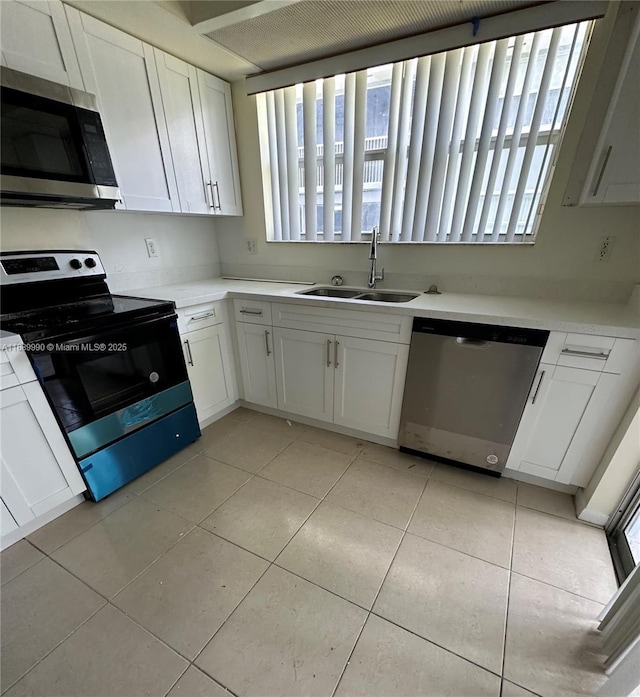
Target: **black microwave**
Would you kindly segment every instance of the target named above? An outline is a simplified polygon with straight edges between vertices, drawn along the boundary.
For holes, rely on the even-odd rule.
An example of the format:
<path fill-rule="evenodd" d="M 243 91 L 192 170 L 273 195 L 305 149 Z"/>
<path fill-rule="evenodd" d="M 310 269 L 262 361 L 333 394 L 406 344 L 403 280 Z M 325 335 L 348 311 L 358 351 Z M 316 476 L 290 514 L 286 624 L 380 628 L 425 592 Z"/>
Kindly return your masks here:
<path fill-rule="evenodd" d="M 114 208 L 120 194 L 103 127 L 94 96 L 66 86 L 2 67 L 0 74 L 1 111 L 0 185 L 0 204 L 16 206 L 83 209 L 97 209 Z"/>

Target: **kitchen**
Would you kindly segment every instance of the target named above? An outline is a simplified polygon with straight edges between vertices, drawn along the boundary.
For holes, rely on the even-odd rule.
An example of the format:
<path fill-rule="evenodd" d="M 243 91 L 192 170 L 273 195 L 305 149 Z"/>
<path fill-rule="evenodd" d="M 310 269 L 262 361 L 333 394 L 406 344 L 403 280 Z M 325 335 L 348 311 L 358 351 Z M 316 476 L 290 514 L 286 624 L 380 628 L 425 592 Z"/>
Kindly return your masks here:
<path fill-rule="evenodd" d="M 58 267 L 80 260 L 74 283 L 103 275 L 112 293 L 176 303 L 176 326 L 202 437 L 184 434 L 188 447 L 142 459 L 140 477 L 96 503 L 82 501 L 90 470 L 80 477 L 75 458 L 38 384 L 47 384 L 20 352 L 3 343 L 3 460 L 19 490 L 11 500 L 4 468 L 2 496 L 15 529 L 3 527 L 3 545 L 21 561 L 2 598 L 37 587 L 39 567 L 68 594 L 60 568 L 83 590 L 86 607 L 59 615 L 62 628 L 32 647 L 27 616 L 16 611 L 3 638 L 3 691 L 38 693 L 55 678 L 63 694 L 197 693 L 298 694 L 313 688 L 295 686 L 296 673 L 318 668 L 317 694 L 373 693 L 370 664 L 378 650 L 391 667 L 383 680 L 397 680 L 399 671 L 418 676 L 396 688 L 397 694 L 417 694 L 420 683 L 444 694 L 588 694 L 611 683 L 559 650 L 554 661 L 528 640 L 525 598 L 557 609 L 570 602 L 573 626 L 539 625 L 569 647 L 582 639 L 617 588 L 603 530 L 632 483 L 638 462 L 619 456 L 638 404 L 638 198 L 621 205 L 584 204 L 583 189 L 616 174 L 617 148 L 603 168 L 598 141 L 605 121 L 616 120 L 615 80 L 629 50 L 616 32 L 631 31 L 634 3 L 604 5 L 590 42 L 533 244 L 394 244 L 383 224 L 380 243 L 362 224 L 361 244 L 301 243 L 291 215 L 288 229 L 272 215 L 290 182 L 275 177 L 284 160 L 267 165 L 270 91 L 277 106 L 279 86 L 265 87 L 257 97 L 246 94 L 255 67 L 201 34 L 230 31 L 235 26 L 200 18 L 200 35 L 176 15 L 182 4 L 128 3 L 42 3 L 2 2 L 4 66 L 96 94 L 125 210 L 80 211 L 2 206 L 2 249 L 6 262 L 16 250 L 37 258 L 68 253 Z M 500 461 L 501 478 L 454 470 L 434 446 L 425 460 L 397 452 L 415 317 L 545 332 L 521 399 L 506 454 L 483 453 Z M 138 652 L 140 631 L 154 636 L 146 668 L 163 663 L 163 675 L 105 686 L 115 654 L 93 672 L 63 665 L 81 637 L 93 642 L 92 622 Z M 428 557 L 444 570 L 435 581 L 446 606 L 437 618 L 415 617 L 393 598 L 415 577 L 428 616 L 438 599 L 427 599 Z M 21 480 L 20 463 L 40 458 L 43 445 L 58 469 L 51 492 Z M 324 635 L 290 654 L 286 641 L 299 635 L 293 626 L 271 637 L 271 628 L 296 609 L 307 614 L 310 633 Z M 317 215 L 301 203 L 298 234 L 341 229 L 319 212 L 326 193 L 320 191 Z M 193 568 L 195 605 L 188 608 L 178 592 L 180 566 L 188 567 L 198 550 L 212 561 Z M 298 132 L 323 131 L 309 114 L 301 87 Z M 457 582 L 480 578 L 465 605 L 451 576 L 458 563 Z M 42 445 L 25 435 L 25 408 L 46 437 Z M 340 635 L 347 642 L 332 661 L 317 655 Z M 162 617 L 149 589 L 166 581 Z M 501 38 L 488 18 L 479 22 L 486 42 Z M 150 429 L 154 424 L 106 442 L 104 451 Z M 24 303 L 23 292 L 8 294 L 3 282 L 3 321 L 8 300 Z M 264 666 L 285 654 L 294 671 Z M 396 290 L 415 298 L 389 303 L 383 293 Z M 319 158 L 319 149 L 298 147 L 298 159 Z M 347 155 L 336 149 L 336 172 L 345 171 Z M 226 578 L 215 559 L 239 566 Z M 346 616 L 323 627 L 317 614 Z M 379 300 L 359 299 L 373 282 Z M 425 660 L 436 665 L 431 676 L 416 669 Z M 548 550 L 535 530 L 558 540 Z M 133 533 L 140 525 L 152 527 L 149 538 Z M 341 191 L 341 217 L 346 221 L 347 194 Z M 353 296 L 308 295 L 319 289 Z M 22 391 L 15 406 L 6 389 Z M 422 187 L 418 152 L 415 187 Z M 318 65 L 327 51 L 304 61 Z M 256 654 L 265 657 L 252 667 L 245 665 Z M 378 155 L 367 149 L 362 166 Z M 253 630 L 247 614 L 262 618 Z M 181 372 L 170 389 L 186 383 Z"/>

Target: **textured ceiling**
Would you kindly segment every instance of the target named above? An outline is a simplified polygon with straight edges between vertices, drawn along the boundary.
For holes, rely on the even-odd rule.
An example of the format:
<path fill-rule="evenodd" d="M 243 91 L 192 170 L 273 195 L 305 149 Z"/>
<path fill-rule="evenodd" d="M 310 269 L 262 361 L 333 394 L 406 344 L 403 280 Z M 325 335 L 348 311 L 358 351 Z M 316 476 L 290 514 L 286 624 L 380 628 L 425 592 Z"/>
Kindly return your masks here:
<path fill-rule="evenodd" d="M 264 70 L 269 70 L 301 63 L 468 21 L 475 17 L 486 17 L 537 4 L 541 2 L 522 0 L 303 0 L 249 20 L 209 32 L 207 37 Z"/>

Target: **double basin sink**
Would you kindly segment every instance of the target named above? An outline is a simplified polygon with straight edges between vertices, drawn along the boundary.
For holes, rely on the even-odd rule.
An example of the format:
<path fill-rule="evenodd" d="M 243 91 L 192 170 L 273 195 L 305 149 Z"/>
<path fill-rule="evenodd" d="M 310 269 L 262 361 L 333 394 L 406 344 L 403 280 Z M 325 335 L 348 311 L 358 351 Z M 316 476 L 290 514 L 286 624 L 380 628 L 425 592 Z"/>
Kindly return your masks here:
<path fill-rule="evenodd" d="M 314 289 L 299 292 L 300 295 L 336 298 L 344 298 L 356 300 L 369 301 L 399 303 L 409 302 L 419 296 L 418 294 L 390 291 L 366 291 L 359 289 L 345 289 L 337 287 L 319 287 Z"/>

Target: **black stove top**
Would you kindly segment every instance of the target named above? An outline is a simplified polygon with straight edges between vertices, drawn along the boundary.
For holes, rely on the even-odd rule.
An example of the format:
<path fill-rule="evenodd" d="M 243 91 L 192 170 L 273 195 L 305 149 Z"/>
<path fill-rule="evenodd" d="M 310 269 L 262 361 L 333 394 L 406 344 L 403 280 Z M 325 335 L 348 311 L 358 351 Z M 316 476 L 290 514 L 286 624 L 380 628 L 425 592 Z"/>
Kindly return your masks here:
<path fill-rule="evenodd" d="M 100 330 L 116 324 L 149 316 L 173 312 L 173 306 L 171 302 L 108 294 L 103 296 L 66 304 L 34 310 L 4 314 L 0 318 L 1 329 L 21 335 L 26 341 L 35 341 L 45 338 L 73 333 L 78 334 Z"/>
<path fill-rule="evenodd" d="M 56 337 L 79 338 L 125 324 L 174 313 L 173 302 L 110 294 L 100 257 L 93 251 L 56 250 L 40 252 L 0 252 L 0 279 L 2 286 L 0 328 L 21 335 L 25 342 L 33 342 Z"/>

